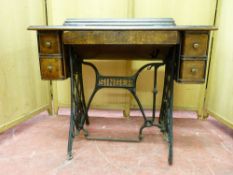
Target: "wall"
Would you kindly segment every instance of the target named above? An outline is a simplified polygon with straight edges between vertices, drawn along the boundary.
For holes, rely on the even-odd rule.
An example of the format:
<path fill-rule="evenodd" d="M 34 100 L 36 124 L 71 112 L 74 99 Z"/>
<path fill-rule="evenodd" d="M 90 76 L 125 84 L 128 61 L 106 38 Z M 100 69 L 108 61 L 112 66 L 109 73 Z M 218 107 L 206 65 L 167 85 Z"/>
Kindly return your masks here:
<path fill-rule="evenodd" d="M 212 59 L 210 69 L 210 74 L 208 83 L 207 96 L 207 112 L 214 116 L 216 118 L 233 128 L 233 80 L 232 82 L 233 74 L 233 51 L 232 47 L 233 37 L 233 22 L 232 18 L 233 0 L 220 0 L 218 8 L 217 25 L 219 29 L 214 36 L 214 42 L 212 55 Z"/>
<path fill-rule="evenodd" d="M 175 19 L 177 25 L 211 25 L 213 24 L 216 5 L 216 0 L 162 0 L 164 1 L 158 0 L 135 0 L 134 16 L 138 18 L 147 17 L 171 17 Z M 198 111 L 199 115 L 202 115 L 203 111 L 202 112 L 203 108 L 202 108 L 204 100 L 205 86 L 204 84 L 181 84 L 175 83 L 174 89 L 174 109 L 185 109 Z M 141 96 L 144 97 L 143 101 L 147 101 L 147 105 L 152 101 L 147 99 L 151 96 L 151 92 L 141 91 Z M 159 87 L 161 93 L 162 85 L 160 80 Z M 160 101 L 162 94 L 158 93 L 159 101 Z M 163 70 L 160 71 L 160 76 L 163 76 Z M 143 87 L 143 83 L 141 83 L 140 90 Z M 138 67 L 135 63 L 134 65 L 135 68 Z"/>
<path fill-rule="evenodd" d="M 124 18 L 131 17 L 132 15 L 131 5 L 132 1 L 130 0 L 48 0 L 48 14 L 49 24 L 62 24 L 66 18 Z M 123 108 L 127 104 L 128 98 L 126 94 L 127 92 L 124 90 L 113 91 L 108 89 L 105 89 L 98 92 L 92 104 L 93 107 L 100 108 L 106 107 L 111 108 Z M 70 84 L 69 79 L 65 81 L 59 81 L 53 82 L 54 100 L 55 112 L 59 106 L 69 106 L 70 102 Z M 128 71 L 127 69 L 128 65 L 127 61 L 117 61 L 117 63 L 111 63 L 107 61 L 102 61 L 101 64 L 97 61 L 93 61 L 97 65 L 101 73 L 106 74 L 127 75 Z M 88 97 L 92 91 L 93 87 L 94 76 L 93 71 L 89 68 L 85 67 L 85 80 L 84 80 L 86 96 Z"/>
<path fill-rule="evenodd" d="M 1 23 L 0 34 L 0 107 L 0 132 L 30 117 L 37 112 L 47 109 L 50 103 L 49 92 L 49 82 L 41 81 L 40 76 L 39 65 L 37 51 L 36 35 L 35 32 L 27 31 L 27 26 L 34 24 L 45 24 L 44 7 L 43 1 L 33 0 L 22 0 L 18 1 L 0 0 L 1 5 L 0 18 Z"/>
<path fill-rule="evenodd" d="M 173 17 L 179 25 L 185 24 L 186 25 L 212 25 L 213 23 L 215 10 L 216 0 L 155 0 L 65 0 L 48 0 L 49 22 L 51 24 L 62 24 L 66 18 L 126 18 L 135 17 L 139 18 L 148 17 Z M 205 89 L 205 85 L 175 84 L 175 90 L 174 105 L 176 109 L 186 109 L 199 111 L 200 115 L 202 113 Z M 135 101 L 128 95 L 128 92 L 122 91 L 103 90 L 98 93 L 92 104 L 92 107 L 97 108 L 127 108 L 128 101 L 133 109 L 137 107 Z M 151 108 L 152 100 L 151 96 L 152 88 L 152 71 L 146 71 L 140 78 L 138 85 L 138 94 L 145 107 Z M 108 73 L 114 70 L 114 73 L 127 75 L 135 72 L 138 67 L 144 63 L 142 62 L 124 62 L 120 61 L 115 64 L 110 64 L 107 68 L 105 63 L 97 63 L 102 73 Z M 69 80 L 66 81 L 54 83 L 54 89 L 55 107 L 62 106 L 69 106 L 70 101 Z M 158 83 L 159 92 L 158 94 L 157 107 L 159 107 L 162 94 L 161 93 L 163 83 L 162 79 L 164 71 L 162 67 L 159 72 L 160 77 Z M 86 83 L 86 93 L 88 97 L 92 90 L 93 84 Z M 86 74 L 93 75 L 90 70 L 85 69 Z M 149 86 L 144 86 L 146 81 Z M 88 76 L 88 80 L 90 80 L 90 76 Z"/>
<path fill-rule="evenodd" d="M 0 19 L 3 27 L 0 30 L 0 132 L 16 124 L 25 120 L 40 111 L 50 108 L 49 82 L 45 81 L 41 81 L 40 77 L 37 48 L 36 37 L 35 32 L 25 30 L 28 26 L 34 24 L 39 25 L 45 24 L 44 1 L 28 0 L 14 1 L 2 0 L 1 4 Z M 49 20 L 49 24 L 61 24 L 65 18 L 72 17 L 79 17 L 84 18 L 88 17 L 99 18 L 110 17 L 115 18 L 138 17 L 173 17 L 177 24 L 211 24 L 213 23 L 216 0 L 154 0 L 84 0 L 48 0 Z M 219 4 L 218 9 L 217 24 L 220 30 L 214 33 L 214 42 L 207 93 L 207 100 L 205 106 L 210 114 L 232 127 L 233 125 L 233 85 L 232 80 L 233 52 L 231 48 L 233 37 L 233 23 L 231 17 L 231 9 L 233 9 L 233 1 L 229 0 L 222 0 Z M 204 99 L 205 85 L 183 85 L 175 84 L 175 107 L 201 111 Z M 127 96 L 125 91 L 114 92 L 109 89 L 100 93 L 94 102 L 92 107 L 105 107 L 106 103 L 109 107 L 124 108 L 127 102 L 131 102 L 131 107 L 135 107 L 135 103 Z M 114 69 L 113 74 L 123 75 L 127 75 L 135 71 L 142 63 L 121 61 L 116 64 L 107 64 L 107 62 L 100 63 L 95 61 L 102 73 L 111 73 L 110 71 Z M 69 80 L 54 82 L 53 86 L 55 94 L 55 105 L 60 106 L 69 106 Z M 139 94 L 145 106 L 150 107 L 150 88 L 144 85 L 146 78 L 150 85 L 153 82 L 147 79 L 151 76 L 151 72 L 147 71 L 142 75 L 138 85 Z M 90 94 L 93 84 L 86 80 L 90 77 L 85 77 L 85 81 L 87 89 L 87 94 Z M 162 76 L 159 79 L 159 89 L 162 89 L 162 81 L 163 69 L 158 73 Z M 86 75 L 94 75 L 90 69 L 85 68 Z M 160 92 L 157 97 L 161 98 Z"/>
<path fill-rule="evenodd" d="M 2 26 L 0 30 L 0 128 L 0 132 L 12 126 L 29 118 L 34 114 L 40 111 L 50 108 L 49 82 L 45 81 L 41 81 L 40 76 L 35 32 L 25 30 L 28 26 L 34 24 L 39 25 L 45 24 L 44 2 L 35 0 L 26 0 L 16 1 L 2 0 L 1 5 L 0 18 Z M 177 24 L 211 24 L 213 23 L 216 0 L 154 0 L 84 0 L 48 0 L 49 20 L 49 24 L 61 24 L 65 18 L 72 17 L 79 17 L 84 18 L 88 17 L 99 18 L 110 17 L 115 18 L 138 17 L 173 17 Z M 233 85 L 232 80 L 233 52 L 231 48 L 233 37 L 233 23 L 231 17 L 231 11 L 233 8 L 233 1 L 229 0 L 221 0 L 218 7 L 217 25 L 219 26 L 219 31 L 215 32 L 214 38 L 214 42 L 207 93 L 207 100 L 205 105 L 207 112 L 233 128 Z M 183 85 L 175 84 L 175 107 L 201 111 L 204 99 L 205 85 Z M 99 93 L 97 99 L 93 102 L 93 107 L 104 107 L 107 103 L 109 107 L 124 108 L 127 102 L 131 102 L 131 106 L 135 108 L 135 103 L 127 96 L 125 91 L 114 92 L 110 90 Z M 125 74 L 127 75 L 135 71 L 142 63 L 120 61 L 115 64 L 111 64 L 107 66 L 106 62 L 101 63 L 95 62 L 100 68 L 102 73 L 108 73 L 114 68 L 112 73 L 120 75 Z M 55 105 L 64 106 L 69 106 L 69 80 L 63 82 L 59 81 L 53 83 L 56 101 Z M 146 77 L 151 77 L 151 72 L 147 71 L 142 75 L 138 85 L 139 95 L 146 106 L 149 107 L 151 94 L 149 87 L 144 86 L 145 79 L 152 84 L 152 82 Z M 86 76 L 85 81 L 87 89 L 87 94 L 90 94 L 92 85 Z M 86 75 L 94 75 L 90 69 L 85 68 Z M 159 78 L 159 89 L 162 89 L 162 78 Z M 163 76 L 163 68 L 159 73 Z M 158 94 L 159 100 L 162 94 Z"/>

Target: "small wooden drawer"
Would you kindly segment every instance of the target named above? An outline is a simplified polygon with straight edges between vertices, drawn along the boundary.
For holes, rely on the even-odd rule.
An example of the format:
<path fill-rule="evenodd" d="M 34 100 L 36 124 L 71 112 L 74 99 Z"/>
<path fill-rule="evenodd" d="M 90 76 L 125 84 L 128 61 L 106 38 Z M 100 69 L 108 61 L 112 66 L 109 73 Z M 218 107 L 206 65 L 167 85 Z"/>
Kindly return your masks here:
<path fill-rule="evenodd" d="M 182 52 L 181 54 L 185 57 L 205 57 L 207 56 L 208 40 L 208 33 L 200 32 L 185 32 L 183 37 Z"/>
<path fill-rule="evenodd" d="M 41 58 L 40 61 L 41 77 L 43 79 L 47 80 L 64 79 L 64 73 L 63 68 L 62 59 L 58 58 Z"/>
<path fill-rule="evenodd" d="M 204 60 L 181 60 L 179 72 L 179 81 L 182 82 L 195 82 L 200 83 L 205 81 L 205 75 L 206 65 L 206 61 Z"/>
<path fill-rule="evenodd" d="M 39 31 L 38 34 L 39 50 L 40 54 L 59 54 L 61 53 L 60 40 L 59 32 L 49 31 Z"/>

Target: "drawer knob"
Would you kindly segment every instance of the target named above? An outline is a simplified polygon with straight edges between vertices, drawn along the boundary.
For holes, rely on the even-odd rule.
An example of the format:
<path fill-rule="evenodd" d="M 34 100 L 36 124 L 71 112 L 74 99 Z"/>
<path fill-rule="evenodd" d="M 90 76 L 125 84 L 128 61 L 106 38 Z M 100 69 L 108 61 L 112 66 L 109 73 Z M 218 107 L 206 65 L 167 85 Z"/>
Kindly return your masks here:
<path fill-rule="evenodd" d="M 53 66 L 52 65 L 48 65 L 47 67 L 48 71 L 50 71 L 51 72 L 53 68 Z"/>
<path fill-rule="evenodd" d="M 199 43 L 194 43 L 193 46 L 194 49 L 198 49 L 200 45 Z"/>
<path fill-rule="evenodd" d="M 46 41 L 45 44 L 45 45 L 47 48 L 51 48 L 52 44 L 50 41 Z"/>
<path fill-rule="evenodd" d="M 196 68 L 191 68 L 191 73 L 194 74 L 199 70 Z"/>

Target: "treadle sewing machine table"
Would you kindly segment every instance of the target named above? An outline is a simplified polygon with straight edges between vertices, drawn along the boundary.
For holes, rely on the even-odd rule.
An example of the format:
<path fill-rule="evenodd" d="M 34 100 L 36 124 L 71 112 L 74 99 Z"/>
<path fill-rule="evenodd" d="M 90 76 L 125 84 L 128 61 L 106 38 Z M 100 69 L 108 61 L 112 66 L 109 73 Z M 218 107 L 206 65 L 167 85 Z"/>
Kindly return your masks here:
<path fill-rule="evenodd" d="M 88 111 L 92 100 L 96 92 L 103 88 L 123 88 L 128 90 L 132 94 L 136 101 L 142 114 L 144 121 L 139 131 L 139 135 L 137 139 L 128 140 L 120 139 L 111 139 L 117 141 L 140 141 L 142 138 L 142 132 L 145 127 L 157 126 L 166 137 L 168 142 L 169 147 L 168 162 L 172 165 L 173 129 L 173 119 L 172 115 L 173 111 L 173 84 L 174 80 L 181 83 L 185 82 L 192 83 L 201 83 L 205 82 L 208 47 L 211 30 L 217 30 L 212 26 L 176 26 L 174 20 L 169 18 L 156 19 L 99 19 L 95 20 L 83 19 L 67 19 L 62 26 L 30 26 L 28 30 L 37 30 L 41 76 L 44 80 L 54 80 L 71 78 L 71 112 L 68 145 L 68 158 L 72 159 L 72 146 L 75 133 L 83 130 L 84 134 L 87 139 L 108 140 L 107 138 L 92 138 L 84 127 L 84 123 L 89 124 Z M 125 77 L 101 75 L 95 65 L 89 62 L 83 61 L 86 59 L 110 60 L 114 62 L 118 60 L 149 60 L 152 62 L 141 67 L 134 75 Z M 154 70 L 153 105 L 152 116 L 146 116 L 142 105 L 136 93 L 136 83 L 139 75 L 145 68 Z M 95 88 L 87 103 L 85 101 L 83 82 L 82 69 L 83 64 L 92 67 L 95 72 L 96 77 Z M 157 70 L 161 65 L 165 65 L 165 72 L 163 92 L 160 114 L 158 121 L 155 120 L 155 109 Z"/>

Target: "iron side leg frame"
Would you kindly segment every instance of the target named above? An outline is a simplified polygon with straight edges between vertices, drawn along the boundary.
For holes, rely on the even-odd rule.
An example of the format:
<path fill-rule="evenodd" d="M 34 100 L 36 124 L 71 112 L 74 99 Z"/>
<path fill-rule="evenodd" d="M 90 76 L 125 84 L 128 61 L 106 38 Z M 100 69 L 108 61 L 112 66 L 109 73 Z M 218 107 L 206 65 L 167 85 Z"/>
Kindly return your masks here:
<path fill-rule="evenodd" d="M 75 125 L 74 121 L 75 115 L 75 110 L 74 95 L 75 97 L 74 92 L 74 80 L 73 63 L 73 58 L 72 53 L 70 48 L 69 52 L 70 58 L 70 70 L 71 78 L 70 76 L 71 90 L 71 110 L 70 123 L 68 143 L 67 158 L 68 160 L 72 159 L 72 150 L 73 140 L 75 136 Z"/>
<path fill-rule="evenodd" d="M 175 57 L 176 47 L 175 47 L 171 49 L 170 55 L 165 61 L 166 66 L 165 69 L 165 75 L 164 82 L 163 95 L 160 112 L 159 122 L 161 125 L 161 131 L 163 132 L 164 136 L 168 142 L 168 148 L 169 150 L 168 155 L 168 159 L 169 165 L 171 165 L 173 160 L 173 96 L 174 76 L 174 65 Z"/>
<path fill-rule="evenodd" d="M 70 80 L 71 84 L 71 107 L 70 126 L 69 132 L 68 147 L 68 159 L 72 159 L 72 150 L 73 140 L 75 136 L 75 130 L 78 134 L 81 130 L 83 130 L 85 135 L 87 134 L 84 129 L 83 126 L 87 118 L 87 113 L 85 101 L 83 84 L 82 71 L 82 60 L 77 58 L 75 54 L 72 52 L 72 48 L 71 47 L 69 52 L 70 58 L 70 72 L 71 76 Z"/>

